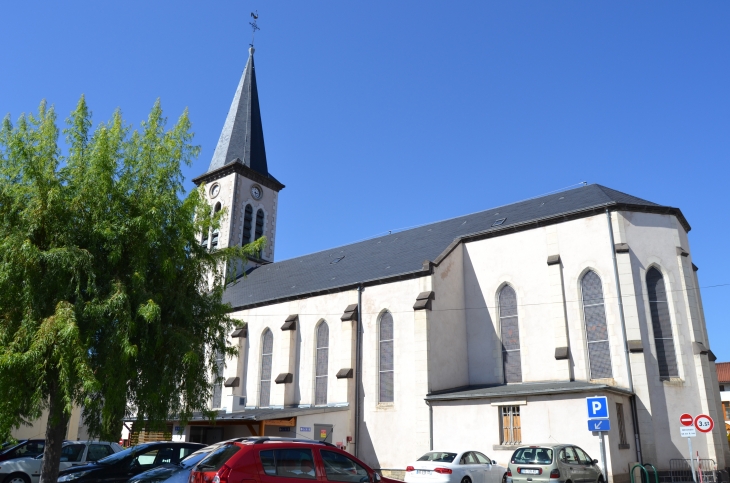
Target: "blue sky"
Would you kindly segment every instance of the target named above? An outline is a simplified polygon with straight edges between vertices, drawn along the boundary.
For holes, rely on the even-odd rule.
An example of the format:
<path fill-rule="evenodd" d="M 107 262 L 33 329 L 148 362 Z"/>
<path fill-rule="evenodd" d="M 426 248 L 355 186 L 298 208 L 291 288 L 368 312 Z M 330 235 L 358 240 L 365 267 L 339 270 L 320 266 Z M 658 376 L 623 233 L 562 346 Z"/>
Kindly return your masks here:
<path fill-rule="evenodd" d="M 213 2 L 7 2 L 0 12 L 0 114 L 34 111 L 43 97 L 55 105 L 63 120 L 84 92 L 97 121 L 107 120 L 118 106 L 129 122 L 140 123 L 158 96 L 171 122 L 188 106 L 202 155 L 185 174 L 188 180 L 206 170 L 246 58 L 250 40 L 249 11 L 260 13 L 256 61 L 269 168 L 287 186 L 280 195 L 276 259 L 293 257 L 399 229 L 464 214 L 546 193 L 583 181 L 600 183 L 655 202 L 680 207 L 692 226 L 691 254 L 697 264 L 713 350 L 721 360 L 730 360 L 727 300 L 730 284 L 728 215 L 730 134 L 730 4 L 717 2 L 444 2 L 422 1 L 319 2 L 242 0 Z"/>

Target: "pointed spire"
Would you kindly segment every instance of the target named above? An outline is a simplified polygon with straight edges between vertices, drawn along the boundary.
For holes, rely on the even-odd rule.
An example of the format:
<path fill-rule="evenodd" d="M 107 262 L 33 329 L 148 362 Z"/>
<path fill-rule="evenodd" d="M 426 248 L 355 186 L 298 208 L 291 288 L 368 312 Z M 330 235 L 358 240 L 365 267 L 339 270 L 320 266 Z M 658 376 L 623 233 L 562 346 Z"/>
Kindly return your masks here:
<path fill-rule="evenodd" d="M 237 89 L 212 159 L 208 171 L 209 172 L 234 162 L 239 162 L 265 176 L 270 177 L 268 171 L 256 81 L 254 61 L 254 49 L 252 46 L 249 50 L 249 57 Z"/>

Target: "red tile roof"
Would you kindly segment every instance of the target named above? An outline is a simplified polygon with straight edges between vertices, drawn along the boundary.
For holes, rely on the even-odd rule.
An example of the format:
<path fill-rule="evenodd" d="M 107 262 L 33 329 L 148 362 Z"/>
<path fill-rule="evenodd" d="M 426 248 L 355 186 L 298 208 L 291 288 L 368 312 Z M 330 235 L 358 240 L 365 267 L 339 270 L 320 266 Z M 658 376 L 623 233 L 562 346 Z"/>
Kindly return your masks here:
<path fill-rule="evenodd" d="M 716 363 L 716 369 L 719 383 L 730 383 L 730 362 L 724 362 L 720 363 Z"/>

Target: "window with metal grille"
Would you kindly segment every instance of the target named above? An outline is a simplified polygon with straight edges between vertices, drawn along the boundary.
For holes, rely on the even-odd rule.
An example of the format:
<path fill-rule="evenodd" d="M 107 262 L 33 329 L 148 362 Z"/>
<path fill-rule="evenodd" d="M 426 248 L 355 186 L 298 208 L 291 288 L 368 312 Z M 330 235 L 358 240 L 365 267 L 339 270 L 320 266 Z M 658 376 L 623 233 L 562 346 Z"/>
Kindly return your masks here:
<path fill-rule="evenodd" d="M 617 418 L 619 433 L 619 449 L 627 449 L 629 446 L 626 436 L 625 423 L 623 407 L 623 403 L 616 403 L 616 408 Z"/>
<path fill-rule="evenodd" d="M 222 391 L 223 381 L 215 383 L 213 388 L 212 403 L 212 409 L 222 408 Z M 224 365 L 224 357 L 223 352 L 217 351 L 215 355 L 216 370 L 213 375 L 214 378 L 220 377 L 223 375 Z"/>
<path fill-rule="evenodd" d="M 501 445 L 521 444 L 520 406 L 500 406 L 501 419 L 500 423 L 501 429 Z"/>
<path fill-rule="evenodd" d="M 668 379 L 672 377 L 678 377 L 678 368 L 672 333 L 670 312 L 664 280 L 660 272 L 655 268 L 651 268 L 647 273 L 646 278 L 647 288 L 658 364 L 660 379 Z"/>
<path fill-rule="evenodd" d="M 253 216 L 253 209 L 251 205 L 247 204 L 244 210 L 244 221 L 242 239 L 242 245 L 245 245 L 251 242 L 251 232 Z"/>
<path fill-rule="evenodd" d="M 316 357 L 315 380 L 315 405 L 327 405 L 328 365 L 329 330 L 326 321 L 323 321 L 317 326 L 316 335 Z"/>
<path fill-rule="evenodd" d="M 263 236 L 264 228 L 264 213 L 262 209 L 258 209 L 256 215 L 255 239 L 256 241 Z"/>
<path fill-rule="evenodd" d="M 612 378 L 612 370 L 610 350 L 601 279 L 593 270 L 586 272 L 581 281 L 582 297 L 590 374 L 590 379 Z"/>
<path fill-rule="evenodd" d="M 270 395 L 272 368 L 273 346 L 273 333 L 267 328 L 262 335 L 261 368 L 259 402 L 259 407 L 266 407 L 270 406 Z"/>
<path fill-rule="evenodd" d="M 217 249 L 219 242 L 219 229 L 216 228 L 212 233 L 211 240 L 211 250 L 213 250 Z M 214 213 L 218 213 L 221 209 L 221 203 L 219 202 L 215 204 Z"/>
<path fill-rule="evenodd" d="M 504 381 L 507 383 L 517 383 L 522 381 L 520 347 L 516 294 L 514 290 L 511 286 L 505 285 L 501 290 L 499 294 L 499 309 L 500 331 L 502 346 Z"/>
<path fill-rule="evenodd" d="M 389 312 L 385 312 L 381 317 L 379 327 L 379 402 L 394 402 L 394 397 L 394 333 L 393 320 L 392 316 Z"/>

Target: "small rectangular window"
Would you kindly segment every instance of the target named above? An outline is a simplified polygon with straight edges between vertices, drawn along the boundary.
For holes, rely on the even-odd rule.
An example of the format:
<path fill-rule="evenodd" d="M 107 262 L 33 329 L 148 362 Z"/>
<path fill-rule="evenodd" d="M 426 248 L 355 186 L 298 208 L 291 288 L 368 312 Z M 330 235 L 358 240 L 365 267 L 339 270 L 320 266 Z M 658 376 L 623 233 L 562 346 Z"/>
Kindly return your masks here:
<path fill-rule="evenodd" d="M 623 403 L 616 403 L 616 408 L 617 418 L 619 433 L 619 449 L 628 449 L 629 447 L 626 436 L 625 423 L 623 407 Z"/>
<path fill-rule="evenodd" d="M 521 444 L 520 406 L 500 406 L 501 418 L 501 444 L 504 445 Z"/>

